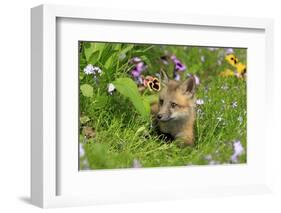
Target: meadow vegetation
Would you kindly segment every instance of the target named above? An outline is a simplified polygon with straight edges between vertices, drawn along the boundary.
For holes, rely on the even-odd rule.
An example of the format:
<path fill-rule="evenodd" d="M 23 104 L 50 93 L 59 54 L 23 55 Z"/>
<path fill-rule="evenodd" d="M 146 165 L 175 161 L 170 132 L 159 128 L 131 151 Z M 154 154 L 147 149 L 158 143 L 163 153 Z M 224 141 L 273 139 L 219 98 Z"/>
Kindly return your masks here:
<path fill-rule="evenodd" d="M 246 163 L 247 143 L 247 116 L 246 63 L 247 49 L 204 47 L 155 45 L 85 42 L 79 42 L 79 61 L 80 89 L 79 104 L 80 114 L 79 145 L 80 169 L 102 169 L 177 166 L 206 165 L 240 163 Z M 192 75 L 196 77 L 197 117 L 194 128 L 195 136 L 195 146 L 179 147 L 176 143 L 166 141 L 155 130 L 150 111 L 150 103 L 157 100 L 158 91 L 151 82 L 155 78 L 161 82 L 160 70 L 166 72 L 171 79 L 183 80 Z"/>

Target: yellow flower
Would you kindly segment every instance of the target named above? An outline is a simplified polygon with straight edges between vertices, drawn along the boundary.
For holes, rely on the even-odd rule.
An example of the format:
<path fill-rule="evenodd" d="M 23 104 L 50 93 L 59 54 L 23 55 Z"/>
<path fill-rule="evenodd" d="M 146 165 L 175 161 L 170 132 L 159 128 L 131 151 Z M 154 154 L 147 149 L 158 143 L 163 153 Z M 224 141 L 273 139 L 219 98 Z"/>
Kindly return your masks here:
<path fill-rule="evenodd" d="M 155 77 L 150 76 L 146 76 L 146 78 L 144 80 L 144 86 L 149 88 L 150 91 L 156 91 L 156 92 L 160 91 L 161 87 L 160 86 L 160 81 Z"/>
<path fill-rule="evenodd" d="M 239 62 L 238 58 L 233 54 L 229 54 L 225 56 L 225 60 L 231 65 L 236 68 L 235 71 L 229 70 L 231 69 L 226 69 L 226 70 L 220 73 L 220 76 L 226 77 L 231 76 L 235 76 L 239 78 L 244 78 L 246 73 L 246 65 L 243 65 L 245 64 Z"/>
<path fill-rule="evenodd" d="M 234 71 L 230 70 L 231 69 L 226 69 L 226 70 L 220 73 L 219 75 L 223 77 L 226 77 L 235 76 L 235 75 Z"/>
<path fill-rule="evenodd" d="M 244 75 L 246 72 L 246 65 L 242 64 L 243 63 L 238 63 L 236 66 L 237 71 L 238 75 Z"/>
<path fill-rule="evenodd" d="M 231 65 L 235 67 L 236 66 L 238 62 L 238 58 L 234 55 L 232 54 L 230 54 L 225 57 L 225 58 L 227 62 Z"/>

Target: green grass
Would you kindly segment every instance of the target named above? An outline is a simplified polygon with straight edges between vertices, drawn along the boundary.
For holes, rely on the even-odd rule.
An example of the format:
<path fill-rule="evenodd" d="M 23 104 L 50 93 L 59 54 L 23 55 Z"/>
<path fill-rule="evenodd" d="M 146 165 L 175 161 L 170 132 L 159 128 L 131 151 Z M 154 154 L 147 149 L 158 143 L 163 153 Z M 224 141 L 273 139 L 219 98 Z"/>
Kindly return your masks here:
<path fill-rule="evenodd" d="M 219 77 L 219 73 L 228 68 L 233 69 L 224 59 L 225 49 L 210 50 L 202 47 L 159 46 L 149 45 L 114 44 L 82 42 L 81 46 L 80 59 L 80 85 L 88 84 L 93 88 L 93 92 L 87 95 L 80 90 L 80 143 L 84 153 L 80 153 L 80 169 L 97 169 L 130 168 L 136 166 L 133 162 L 137 162 L 143 167 L 181 166 L 192 165 L 219 164 L 231 163 L 230 159 L 234 151 L 233 146 L 234 141 L 240 141 L 245 151 L 238 159 L 237 163 L 245 163 L 247 146 L 246 139 L 246 126 L 247 122 L 246 105 L 246 80 L 233 77 L 224 78 Z M 129 77 L 133 65 L 129 62 L 132 57 L 138 56 L 146 63 L 147 68 L 142 74 L 147 75 L 155 75 L 161 68 L 166 70 L 171 77 L 173 70 L 172 65 L 163 65 L 159 59 L 167 51 L 177 56 L 188 68 L 185 72 L 181 73 L 182 80 L 187 73 L 196 74 L 201 79 L 196 93 L 197 99 L 202 99 L 205 103 L 197 106 L 197 117 L 195 125 L 195 146 L 181 148 L 173 142 L 169 143 L 159 137 L 152 125 L 152 121 L 140 115 L 129 98 L 125 97 L 116 90 L 112 95 L 107 92 L 107 85 L 119 78 Z M 97 81 L 93 79 L 93 75 L 85 75 L 83 69 L 88 63 L 101 68 L 103 74 L 97 77 Z M 234 53 L 241 62 L 246 63 L 246 49 L 234 49 Z M 93 128 L 89 130 L 93 135 L 89 137 L 85 136 L 84 128 Z M 157 92 L 146 91 L 143 95 L 157 95 Z"/>

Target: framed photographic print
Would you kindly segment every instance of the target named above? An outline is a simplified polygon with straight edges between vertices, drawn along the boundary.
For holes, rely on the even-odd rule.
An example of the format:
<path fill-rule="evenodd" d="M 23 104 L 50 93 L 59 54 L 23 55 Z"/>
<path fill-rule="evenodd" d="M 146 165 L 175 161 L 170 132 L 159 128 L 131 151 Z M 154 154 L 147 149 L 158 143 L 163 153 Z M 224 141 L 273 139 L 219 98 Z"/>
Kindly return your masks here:
<path fill-rule="evenodd" d="M 270 81 L 273 75 L 272 58 L 273 48 L 272 33 L 273 27 L 272 20 L 266 19 L 206 16 L 199 16 L 184 14 L 165 14 L 140 11 L 110 11 L 105 13 L 102 9 L 77 7 L 43 5 L 32 9 L 32 31 L 31 35 L 32 49 L 32 125 L 31 199 L 33 204 L 43 207 L 86 205 L 104 203 L 133 202 L 174 199 L 203 196 L 262 193 L 270 192 L 270 134 L 272 123 L 272 97 L 269 92 L 273 86 Z"/>

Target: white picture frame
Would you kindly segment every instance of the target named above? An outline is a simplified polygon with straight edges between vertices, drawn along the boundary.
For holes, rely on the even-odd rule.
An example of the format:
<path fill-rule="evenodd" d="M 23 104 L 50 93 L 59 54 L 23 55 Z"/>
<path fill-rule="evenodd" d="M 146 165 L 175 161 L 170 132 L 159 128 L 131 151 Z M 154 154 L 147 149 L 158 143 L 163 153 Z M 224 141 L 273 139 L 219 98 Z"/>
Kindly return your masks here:
<path fill-rule="evenodd" d="M 236 17 L 223 17 L 181 14 L 163 14 L 159 12 L 137 11 L 118 11 L 109 9 L 46 5 L 42 5 L 31 9 L 31 33 L 32 79 L 31 128 L 31 199 L 32 203 L 43 208 L 65 206 L 88 205 L 104 203 L 131 202 L 154 200 L 179 199 L 191 197 L 220 195 L 237 195 L 270 192 L 272 175 L 270 163 L 270 134 L 273 128 L 271 120 L 273 116 L 272 97 L 270 93 L 273 87 L 271 80 L 273 74 L 273 21 L 269 19 L 246 18 Z M 255 43 L 250 44 L 259 59 L 255 64 L 253 60 L 249 60 L 249 66 L 260 70 L 256 77 L 249 77 L 250 98 L 248 100 L 250 104 L 250 118 L 262 113 L 260 120 L 266 127 L 266 131 L 260 132 L 262 126 L 257 125 L 250 129 L 250 140 L 259 140 L 257 147 L 248 151 L 257 153 L 253 158 L 255 162 L 251 168 L 251 162 L 246 166 L 232 166 L 230 170 L 224 165 L 212 168 L 203 167 L 188 169 L 195 175 L 186 174 L 186 168 L 146 169 L 133 170 L 123 170 L 91 172 L 83 172 L 82 180 L 77 175 L 79 171 L 69 167 L 65 167 L 65 161 L 78 162 L 77 155 L 71 155 L 79 148 L 71 145 L 69 149 L 64 149 L 65 145 L 58 146 L 57 142 L 59 133 L 57 129 L 58 109 L 57 93 L 61 83 L 57 77 L 58 63 L 57 57 L 58 43 L 58 28 L 62 19 L 69 21 L 67 26 L 71 26 L 71 21 L 78 20 L 90 22 L 99 21 L 101 25 L 107 22 L 117 22 L 120 27 L 128 23 L 140 24 L 143 28 L 150 24 L 168 29 L 175 27 L 198 27 L 203 30 L 214 29 L 231 32 L 245 31 L 261 33 L 257 38 L 263 44 L 261 49 L 254 49 Z M 212 184 L 202 185 L 198 182 L 181 184 L 185 177 L 191 180 L 204 177 L 209 174 L 212 180 L 218 179 Z M 226 174 L 235 174 L 239 172 L 245 172 L 245 177 L 223 181 L 221 175 Z M 254 95 L 256 81 L 262 84 L 256 91 L 263 96 L 259 98 L 262 102 L 259 107 L 254 106 L 257 101 Z M 117 187 L 113 184 L 108 184 L 107 188 L 99 188 L 98 184 L 104 187 L 102 181 L 109 183 L 112 178 L 117 179 L 122 187 Z M 144 181 L 149 179 L 154 181 L 155 185 L 147 187 Z M 221 38 L 213 42 L 213 46 L 224 44 Z M 105 40 L 114 41 L 114 34 L 106 36 Z M 178 180 L 178 184 L 166 184 L 168 180 Z M 135 186 L 128 179 L 137 180 L 139 186 Z M 91 188 L 93 177 L 99 182 Z M 156 178 L 164 175 L 166 179 L 162 181 Z M 84 35 L 74 34 L 78 37 L 68 36 L 75 39 Z M 123 41 L 128 41 L 131 37 L 125 36 Z M 201 44 L 211 44 L 203 39 Z M 174 41 L 163 38 L 166 43 Z M 265 141 L 263 148 L 261 144 L 261 140 Z M 97 193 L 90 193 L 95 189 Z M 258 160 L 261 166 L 257 167 Z M 120 36 L 118 42 L 123 40 Z M 260 178 L 255 176 L 262 174 Z M 270 110 L 265 111 L 265 107 Z M 74 137 L 71 133 L 69 137 Z M 262 150 L 266 146 L 266 151 Z M 85 35 L 84 39 L 89 38 Z"/>

